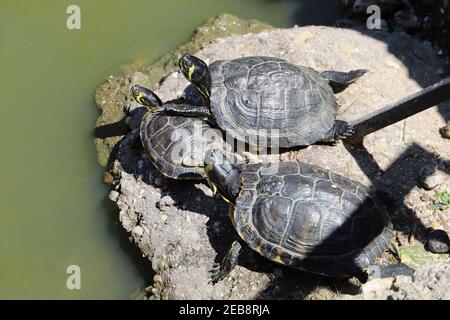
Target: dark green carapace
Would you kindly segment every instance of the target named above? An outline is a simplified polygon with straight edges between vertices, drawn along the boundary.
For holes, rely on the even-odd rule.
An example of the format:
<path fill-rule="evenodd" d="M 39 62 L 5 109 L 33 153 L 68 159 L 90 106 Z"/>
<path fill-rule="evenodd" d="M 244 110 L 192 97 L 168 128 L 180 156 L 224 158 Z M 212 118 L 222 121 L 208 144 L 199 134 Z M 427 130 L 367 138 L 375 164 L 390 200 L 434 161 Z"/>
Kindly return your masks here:
<path fill-rule="evenodd" d="M 321 74 L 311 68 L 294 65 L 282 59 L 271 57 L 245 57 L 227 61 L 215 61 L 209 67 L 197 57 L 187 54 L 180 58 L 179 67 L 184 76 L 195 85 L 209 108 L 205 113 L 211 115 L 219 127 L 237 139 L 252 145 L 260 145 L 288 147 L 307 145 L 320 141 L 331 141 L 344 138 L 352 133 L 351 127 L 344 121 L 336 120 L 337 104 L 333 90 L 339 85 L 344 88 L 364 74 L 367 70 L 357 70 L 346 73 L 342 72 L 328 71 Z"/>

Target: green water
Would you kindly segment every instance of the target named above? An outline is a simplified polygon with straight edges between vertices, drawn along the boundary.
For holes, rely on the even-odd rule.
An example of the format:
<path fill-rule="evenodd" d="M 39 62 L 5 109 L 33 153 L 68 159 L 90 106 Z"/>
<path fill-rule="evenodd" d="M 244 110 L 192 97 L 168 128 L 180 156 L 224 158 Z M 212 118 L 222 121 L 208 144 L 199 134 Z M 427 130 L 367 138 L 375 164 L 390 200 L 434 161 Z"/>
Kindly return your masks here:
<path fill-rule="evenodd" d="M 108 188 L 101 183 L 103 171 L 97 164 L 92 132 L 98 114 L 93 98 L 95 88 L 111 74 L 119 74 L 122 66 L 141 58 L 150 62 L 188 39 L 195 27 L 218 13 L 229 12 L 244 18 L 256 18 L 276 26 L 290 26 L 288 1 L 273 1 L 265 0 L 177 1 L 45 0 L 0 0 L 0 116 L 1 122 L 0 245 L 0 298 L 59 298 L 63 299 L 96 298 L 101 299 L 126 298 L 150 281 L 151 266 L 128 241 L 118 222 L 117 212 L 106 198 Z M 72 3 L 81 7 L 81 30 L 67 30 L 66 25 L 66 9 Z M 67 290 L 66 285 L 66 268 L 73 264 L 81 267 L 81 290 Z"/>

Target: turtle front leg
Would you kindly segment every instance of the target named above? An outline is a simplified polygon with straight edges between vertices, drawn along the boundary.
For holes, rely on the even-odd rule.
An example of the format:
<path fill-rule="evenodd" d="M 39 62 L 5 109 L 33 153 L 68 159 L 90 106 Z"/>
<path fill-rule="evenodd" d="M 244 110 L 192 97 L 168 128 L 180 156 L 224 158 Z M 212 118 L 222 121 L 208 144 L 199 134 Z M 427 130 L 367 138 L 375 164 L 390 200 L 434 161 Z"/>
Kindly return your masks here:
<path fill-rule="evenodd" d="M 210 111 L 208 107 L 202 106 L 194 106 L 182 104 L 168 103 L 166 103 L 160 107 L 162 112 L 166 113 L 170 115 L 177 115 L 189 117 L 211 118 L 212 116 Z"/>
<path fill-rule="evenodd" d="M 224 258 L 220 264 L 214 264 L 212 269 L 210 271 L 211 274 L 210 283 L 214 284 L 224 279 L 234 268 L 237 264 L 240 251 L 242 247 L 238 240 L 235 240 L 232 244 L 227 254 Z"/>
<path fill-rule="evenodd" d="M 358 70 L 353 70 L 349 72 L 328 71 L 324 71 L 320 74 L 326 79 L 327 79 L 334 92 L 337 93 L 342 91 L 350 84 L 355 81 L 369 71 L 366 69 L 356 69 Z"/>
<path fill-rule="evenodd" d="M 335 120 L 333 127 L 331 128 L 327 134 L 322 140 L 322 142 L 333 142 L 342 139 L 344 139 L 354 134 L 354 130 L 353 128 L 348 122 L 340 120 Z"/>

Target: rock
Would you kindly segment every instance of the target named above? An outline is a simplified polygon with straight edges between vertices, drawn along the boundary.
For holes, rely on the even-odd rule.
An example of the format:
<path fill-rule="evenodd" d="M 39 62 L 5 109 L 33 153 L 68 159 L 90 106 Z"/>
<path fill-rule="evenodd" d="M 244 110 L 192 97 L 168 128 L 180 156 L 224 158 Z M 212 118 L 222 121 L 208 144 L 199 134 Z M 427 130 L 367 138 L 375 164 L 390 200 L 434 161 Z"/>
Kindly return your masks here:
<path fill-rule="evenodd" d="M 165 179 L 165 195 L 161 199 L 156 169 L 146 160 L 142 168 L 137 167 L 143 153 L 125 138 L 118 146 L 116 169 L 120 178 L 120 195 L 117 204 L 120 210 L 120 219 L 126 230 L 131 231 L 137 224 L 144 224 L 149 230 L 136 243 L 145 256 L 151 260 L 154 271 L 166 280 L 166 296 L 175 299 L 246 299 L 267 298 L 320 299 L 336 297 L 334 285 L 317 287 L 317 283 L 329 281 L 312 274 L 285 269 L 282 277 L 269 278 L 267 274 L 275 273 L 276 266 L 255 254 L 256 262 L 244 258 L 226 281 L 222 281 L 213 286 L 208 283 L 209 275 L 208 271 L 217 259 L 223 256 L 236 235 L 227 214 L 228 206 L 220 199 L 213 199 L 205 184 Z M 337 96 L 344 102 L 340 110 L 339 119 L 353 120 L 418 90 L 438 80 L 435 71 L 441 66 L 431 47 L 403 34 L 313 26 L 300 28 L 267 30 L 256 34 L 237 35 L 215 41 L 203 47 L 196 55 L 205 60 L 228 59 L 249 55 L 264 55 L 278 57 L 319 70 L 335 70 L 346 71 L 361 68 L 371 71 Z M 419 170 L 439 154 L 440 160 L 447 161 L 450 157 L 448 142 L 441 138 L 437 129 L 444 125 L 443 117 L 435 107 L 365 137 L 363 148 L 339 143 L 334 146 L 317 145 L 281 154 L 280 161 L 300 161 L 318 165 L 368 185 L 374 184 L 392 197 L 392 203 L 402 204 L 405 195 L 416 187 Z M 176 70 L 165 77 L 155 91 L 165 101 L 182 94 L 188 83 Z M 179 204 L 178 208 L 173 205 L 164 206 L 164 222 L 155 206 L 170 199 Z M 411 219 L 398 219 L 395 225 L 397 230 L 411 230 Z M 414 79 L 410 78 L 410 66 L 414 68 Z M 194 201 L 198 196 L 200 200 L 199 206 Z M 343 285 L 337 289 L 344 292 Z M 140 196 L 143 189 L 146 197 Z M 419 211 L 417 221 L 422 218 Z M 114 91 L 107 91 L 112 96 Z"/>
<path fill-rule="evenodd" d="M 421 176 L 419 178 L 419 182 L 421 187 L 426 190 L 432 190 L 439 186 L 439 185 L 443 184 L 446 179 L 446 175 L 442 172 L 438 170 L 437 170 L 433 167 L 425 167 L 425 169 L 421 172 Z"/>
<path fill-rule="evenodd" d="M 158 275 L 155 275 L 153 279 L 154 283 L 157 283 L 162 285 L 164 283 L 163 281 L 163 277 L 162 279 L 161 275 L 157 274 Z"/>
<path fill-rule="evenodd" d="M 158 205 L 160 208 L 164 206 L 169 207 L 169 206 L 173 206 L 175 203 L 175 202 L 171 197 L 166 195 L 165 197 L 164 195 L 158 203 Z"/>
<path fill-rule="evenodd" d="M 423 194 L 420 198 L 421 201 L 424 202 L 432 202 L 433 200 L 434 199 L 430 196 L 426 194 Z"/>
<path fill-rule="evenodd" d="M 132 229 L 132 233 L 136 238 L 140 238 L 143 235 L 144 231 L 144 229 L 140 226 L 136 226 Z"/>
<path fill-rule="evenodd" d="M 108 185 L 111 185 L 113 183 L 114 179 L 111 173 L 109 172 L 105 172 L 103 178 L 103 182 Z"/>
<path fill-rule="evenodd" d="M 412 277 L 406 276 L 397 276 L 393 278 L 373 279 L 362 285 L 361 293 L 355 296 L 345 295 L 340 296 L 338 299 L 343 300 L 429 300 L 446 300 L 450 299 L 450 269 L 450 265 L 442 263 L 436 264 L 429 264 L 419 268 Z"/>
<path fill-rule="evenodd" d="M 429 238 L 427 242 L 427 248 L 431 251 L 435 253 L 445 253 L 449 251 L 450 242 L 448 234 L 443 230 L 432 230 L 429 235 Z"/>
<path fill-rule="evenodd" d="M 437 187 L 440 183 L 441 179 L 440 180 L 440 175 L 436 173 L 433 174 L 423 179 L 422 184 L 423 188 L 427 190 L 431 190 Z"/>
<path fill-rule="evenodd" d="M 119 192 L 112 190 L 114 191 L 110 191 L 109 195 L 109 199 L 114 202 L 116 202 L 118 199 L 120 195 Z"/>

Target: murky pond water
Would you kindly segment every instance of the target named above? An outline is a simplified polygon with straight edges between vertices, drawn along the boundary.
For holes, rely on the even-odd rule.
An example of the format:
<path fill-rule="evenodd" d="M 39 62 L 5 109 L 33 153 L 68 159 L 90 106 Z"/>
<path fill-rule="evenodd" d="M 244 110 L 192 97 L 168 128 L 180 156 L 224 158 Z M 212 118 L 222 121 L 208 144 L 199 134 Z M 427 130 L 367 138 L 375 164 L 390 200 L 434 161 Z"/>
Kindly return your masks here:
<path fill-rule="evenodd" d="M 159 1 L 136 0 L 131 1 L 91 0 L 66 1 L 0 0 L 0 79 L 1 159 L 0 210 L 2 220 L 0 226 L 0 298 L 96 298 L 100 299 L 127 298 L 149 281 L 151 266 L 128 241 L 127 236 L 120 226 L 116 210 L 106 199 L 107 187 L 101 183 L 103 170 L 97 163 L 92 131 L 98 113 L 93 100 L 94 90 L 109 74 L 119 74 L 122 66 L 141 58 L 150 62 L 187 40 L 196 26 L 218 13 L 227 12 L 246 18 L 255 18 L 277 26 L 293 26 L 292 15 L 295 1 L 244 0 L 196 1 Z M 81 30 L 67 30 L 66 25 L 66 7 L 75 3 L 81 7 Z M 69 265 L 78 265 L 81 270 L 81 290 L 68 290 L 66 286 L 66 270 Z"/>

